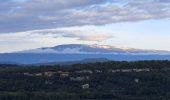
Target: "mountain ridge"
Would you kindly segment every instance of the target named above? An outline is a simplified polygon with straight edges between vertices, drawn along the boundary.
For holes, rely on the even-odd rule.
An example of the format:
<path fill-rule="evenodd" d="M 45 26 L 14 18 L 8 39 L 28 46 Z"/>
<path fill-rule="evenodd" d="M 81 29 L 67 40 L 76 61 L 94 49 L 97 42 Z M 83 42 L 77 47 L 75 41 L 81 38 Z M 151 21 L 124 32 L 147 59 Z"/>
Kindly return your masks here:
<path fill-rule="evenodd" d="M 17 53 L 47 53 L 64 54 L 170 54 L 170 51 L 160 50 L 150 50 L 140 49 L 128 48 L 124 49 L 115 47 L 114 46 L 104 45 L 92 45 L 76 44 L 66 44 L 62 45 L 58 45 L 53 47 L 46 47 L 35 49 L 27 50 L 16 52 Z"/>
<path fill-rule="evenodd" d="M 1 62 L 3 63 L 7 62 L 7 64 L 13 62 L 17 64 L 38 64 L 59 63 L 63 62 L 64 63 L 71 62 L 75 62 L 80 61 L 86 59 L 90 60 L 95 59 L 103 58 L 106 59 L 113 61 L 132 61 L 151 60 L 170 60 L 170 52 L 168 51 L 151 50 L 131 49 L 122 49 L 109 46 L 102 46 L 90 45 L 72 44 L 68 44 L 66 45 L 62 45 L 51 47 L 42 48 L 29 50 L 21 51 L 22 52 L 6 53 L 0 54 L 0 64 Z"/>

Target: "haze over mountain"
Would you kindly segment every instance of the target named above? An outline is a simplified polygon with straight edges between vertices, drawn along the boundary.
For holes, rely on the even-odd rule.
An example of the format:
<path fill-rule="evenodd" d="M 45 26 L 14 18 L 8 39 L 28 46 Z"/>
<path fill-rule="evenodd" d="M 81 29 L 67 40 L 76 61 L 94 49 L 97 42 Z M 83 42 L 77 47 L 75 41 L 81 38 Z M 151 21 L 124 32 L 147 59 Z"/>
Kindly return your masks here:
<path fill-rule="evenodd" d="M 104 58 L 105 59 L 119 61 L 129 61 L 148 60 L 170 60 L 170 53 L 169 51 L 151 50 L 131 49 L 123 49 L 105 45 L 92 45 L 72 44 L 67 44 L 65 45 L 60 45 L 53 47 L 40 48 L 36 49 L 21 51 L 20 52 L 8 53 L 0 54 L 0 62 L 3 63 L 8 63 L 27 64 L 42 64 L 42 63 L 46 64 L 51 63 L 56 64 L 68 62 L 74 63 L 75 62 L 98 62 L 103 61 Z M 104 61 L 108 61 L 106 60 L 104 60 Z"/>
<path fill-rule="evenodd" d="M 107 45 L 91 45 L 75 44 L 66 44 L 64 45 L 59 45 L 54 47 L 50 47 L 34 49 L 28 50 L 17 52 L 18 53 L 47 53 L 64 54 L 142 54 L 146 55 L 151 54 L 162 54 L 160 55 L 166 54 L 170 54 L 170 51 L 152 50 L 137 49 L 131 48 L 119 48 Z"/>

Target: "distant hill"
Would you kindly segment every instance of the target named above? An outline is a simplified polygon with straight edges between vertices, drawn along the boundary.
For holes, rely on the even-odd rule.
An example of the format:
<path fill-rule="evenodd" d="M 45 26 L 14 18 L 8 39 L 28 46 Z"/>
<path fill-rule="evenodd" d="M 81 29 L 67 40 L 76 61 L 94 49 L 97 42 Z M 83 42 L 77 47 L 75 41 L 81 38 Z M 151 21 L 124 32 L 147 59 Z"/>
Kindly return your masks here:
<path fill-rule="evenodd" d="M 18 53 L 47 53 L 64 54 L 170 54 L 170 52 L 169 51 L 153 50 L 136 49 L 132 48 L 125 48 L 127 49 L 117 48 L 112 46 L 104 45 L 91 45 L 75 44 L 67 44 L 65 45 L 60 45 L 53 47 L 40 48 L 36 49 L 28 50 L 17 52 Z"/>
<path fill-rule="evenodd" d="M 82 61 L 85 59 L 89 62 L 95 62 L 95 60 L 97 61 L 102 58 L 103 59 L 113 60 L 118 61 L 128 61 L 147 60 L 170 60 L 170 53 L 169 51 L 153 50 L 145 50 L 129 48 L 130 49 L 123 49 L 105 45 L 91 45 L 73 44 L 69 44 L 65 45 L 61 45 L 53 47 L 40 48 L 36 49 L 21 51 L 20 52 L 8 53 L 0 54 L 0 63 L 4 63 L 5 61 L 8 65 L 8 62 L 16 64 L 40 64 L 45 63 L 43 64 L 54 63 L 60 63 L 77 62 Z"/>
<path fill-rule="evenodd" d="M 103 62 L 108 62 L 111 60 L 104 58 L 88 58 L 90 59 L 87 58 L 82 60 L 77 61 L 73 61 L 61 62 L 54 62 L 44 63 L 34 64 L 37 65 L 65 65 L 78 64 L 83 64 L 90 63 Z"/>

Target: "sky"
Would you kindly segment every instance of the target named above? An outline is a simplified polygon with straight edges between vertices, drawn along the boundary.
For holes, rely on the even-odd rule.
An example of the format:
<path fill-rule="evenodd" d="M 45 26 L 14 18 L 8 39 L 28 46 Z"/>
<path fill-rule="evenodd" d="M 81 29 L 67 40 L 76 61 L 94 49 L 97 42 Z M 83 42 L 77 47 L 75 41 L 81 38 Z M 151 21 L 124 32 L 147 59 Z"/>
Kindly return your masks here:
<path fill-rule="evenodd" d="M 58 45 L 67 44 L 88 44 L 107 45 L 114 46 L 120 48 L 152 49 L 159 50 L 166 50 L 170 51 L 170 0 L 0 0 L 0 53 L 4 53 L 18 51 L 43 47 L 50 47 Z"/>

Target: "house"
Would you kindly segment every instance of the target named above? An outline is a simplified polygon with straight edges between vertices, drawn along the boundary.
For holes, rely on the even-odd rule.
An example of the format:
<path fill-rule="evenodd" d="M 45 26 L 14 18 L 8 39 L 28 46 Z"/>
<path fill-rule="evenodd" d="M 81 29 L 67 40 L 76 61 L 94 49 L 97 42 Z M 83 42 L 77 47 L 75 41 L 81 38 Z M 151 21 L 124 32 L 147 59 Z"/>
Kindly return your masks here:
<path fill-rule="evenodd" d="M 56 75 L 56 72 L 52 72 L 50 71 L 48 72 L 44 72 L 44 75 L 50 77 L 52 77 L 55 73 Z"/>
<path fill-rule="evenodd" d="M 43 76 L 43 74 L 41 73 L 36 73 L 33 75 L 38 76 Z"/>
<path fill-rule="evenodd" d="M 79 70 L 81 71 L 76 71 L 76 73 L 82 74 L 86 73 L 91 74 L 93 74 L 93 71 L 89 70 Z"/>
<path fill-rule="evenodd" d="M 121 72 L 132 72 L 132 69 L 122 69 Z"/>
<path fill-rule="evenodd" d="M 69 73 L 60 73 L 60 77 L 63 78 L 70 76 L 69 75 Z"/>
<path fill-rule="evenodd" d="M 151 70 L 149 68 L 146 68 L 142 69 L 133 69 L 134 72 L 149 72 Z"/>
<path fill-rule="evenodd" d="M 73 81 L 80 81 L 89 80 L 89 76 L 82 76 L 84 77 L 79 76 L 77 77 L 70 77 L 70 80 Z"/>
<path fill-rule="evenodd" d="M 82 87 L 82 89 L 89 89 L 89 84 L 83 84 Z"/>
<path fill-rule="evenodd" d="M 114 73 L 122 71 L 119 69 L 117 69 L 113 70 L 115 69 L 110 69 L 109 72 Z"/>
<path fill-rule="evenodd" d="M 95 70 L 96 73 L 102 73 L 104 71 L 100 70 Z"/>
<path fill-rule="evenodd" d="M 33 74 L 26 72 L 22 74 L 25 74 L 23 75 L 29 76 L 33 76 Z"/>

